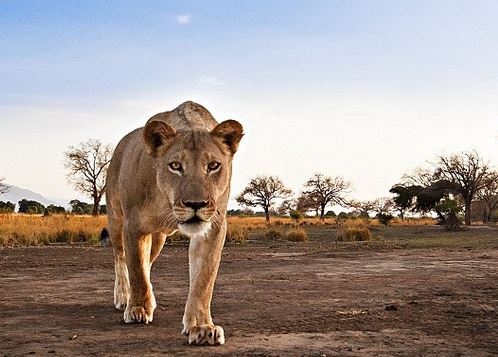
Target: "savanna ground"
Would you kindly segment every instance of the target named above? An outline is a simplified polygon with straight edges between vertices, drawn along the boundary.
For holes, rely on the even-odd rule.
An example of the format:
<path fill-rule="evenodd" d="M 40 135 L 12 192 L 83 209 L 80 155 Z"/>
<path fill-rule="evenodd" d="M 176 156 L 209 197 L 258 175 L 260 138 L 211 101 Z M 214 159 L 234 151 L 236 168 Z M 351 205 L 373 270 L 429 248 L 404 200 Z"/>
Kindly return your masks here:
<path fill-rule="evenodd" d="M 151 274 L 158 303 L 153 324 L 147 325 L 124 325 L 121 313 L 112 307 L 113 271 L 112 249 L 88 244 L 54 244 L 29 247 L 10 247 L 12 239 L 0 251 L 0 304 L 2 319 L 0 326 L 0 356 L 43 355 L 71 356 L 82 355 L 130 356 L 145 355 L 205 355 L 316 356 L 435 355 L 444 356 L 467 355 L 498 355 L 498 228 L 481 226 L 458 232 L 446 232 L 440 227 L 415 225 L 372 228 L 373 240 L 361 242 L 336 242 L 336 225 L 303 225 L 310 237 L 307 242 L 290 242 L 280 238 L 266 238 L 263 230 L 249 230 L 247 241 L 226 243 L 214 295 L 212 309 L 215 322 L 225 328 L 226 346 L 210 347 L 186 346 L 186 338 L 180 335 L 182 314 L 188 290 L 187 241 L 181 239 L 167 243 Z M 84 224 L 97 232 L 100 222 Z"/>

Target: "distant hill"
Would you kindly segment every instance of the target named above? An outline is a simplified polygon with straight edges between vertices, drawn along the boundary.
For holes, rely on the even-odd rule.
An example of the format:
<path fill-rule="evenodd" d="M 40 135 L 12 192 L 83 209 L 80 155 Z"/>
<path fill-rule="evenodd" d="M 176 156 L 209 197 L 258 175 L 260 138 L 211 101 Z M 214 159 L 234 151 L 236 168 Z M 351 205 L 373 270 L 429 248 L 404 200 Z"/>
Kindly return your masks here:
<path fill-rule="evenodd" d="M 0 201 L 9 201 L 16 204 L 16 210 L 19 201 L 23 199 L 32 200 L 39 202 L 46 206 L 52 204 L 58 206 L 62 206 L 68 209 L 69 207 L 69 200 L 67 200 L 56 198 L 48 198 L 38 193 L 32 191 L 28 189 L 21 188 L 16 186 L 11 186 L 10 190 L 6 193 L 0 195 Z"/>

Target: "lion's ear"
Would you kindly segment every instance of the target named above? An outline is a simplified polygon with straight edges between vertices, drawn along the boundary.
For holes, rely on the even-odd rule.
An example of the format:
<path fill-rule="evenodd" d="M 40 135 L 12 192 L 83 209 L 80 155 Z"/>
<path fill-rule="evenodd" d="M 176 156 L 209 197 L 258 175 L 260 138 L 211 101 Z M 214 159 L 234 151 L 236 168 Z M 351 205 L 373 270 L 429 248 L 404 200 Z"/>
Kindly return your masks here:
<path fill-rule="evenodd" d="M 238 145 L 240 141 L 243 136 L 243 130 L 242 125 L 238 122 L 234 120 L 226 120 L 218 125 L 213 129 L 211 133 L 217 137 L 221 138 L 223 142 L 228 148 L 233 155 L 237 151 Z"/>
<path fill-rule="evenodd" d="M 156 157 L 159 148 L 176 135 L 176 131 L 169 125 L 164 122 L 160 121 L 149 121 L 146 125 L 143 131 L 143 134 L 147 149 L 147 150 L 151 156 Z"/>

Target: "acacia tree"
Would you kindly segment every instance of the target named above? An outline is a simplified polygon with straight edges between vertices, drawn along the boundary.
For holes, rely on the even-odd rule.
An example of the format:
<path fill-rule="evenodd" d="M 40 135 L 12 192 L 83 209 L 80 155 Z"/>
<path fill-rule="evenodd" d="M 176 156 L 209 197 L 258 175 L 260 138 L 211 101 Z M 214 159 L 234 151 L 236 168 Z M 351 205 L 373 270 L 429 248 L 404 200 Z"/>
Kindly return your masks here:
<path fill-rule="evenodd" d="M 436 179 L 449 181 L 454 186 L 455 190 L 462 198 L 464 206 L 465 222 L 466 225 L 471 225 L 471 204 L 477 193 L 486 187 L 488 182 L 496 177 L 496 172 L 492 170 L 488 163 L 484 161 L 475 151 L 461 153 L 448 156 L 440 156 L 436 162 L 434 176 Z"/>
<path fill-rule="evenodd" d="M 408 210 L 415 212 L 428 212 L 433 211 L 437 214 L 439 222 L 445 222 L 448 214 L 452 211 L 455 213 L 459 210 L 457 202 L 452 197 L 456 192 L 456 185 L 449 181 L 445 180 L 439 180 L 427 184 L 425 186 L 414 184 L 407 182 L 395 185 L 391 188 L 390 192 L 398 195 L 393 198 L 393 203 L 400 213 L 404 214 Z"/>
<path fill-rule="evenodd" d="M 67 176 L 69 181 L 73 183 L 76 190 L 88 195 L 94 202 L 92 213 L 93 216 L 98 216 L 100 203 L 106 188 L 106 179 L 107 169 L 112 156 L 112 148 L 109 144 L 105 145 L 98 140 L 92 139 L 81 143 L 76 147 L 70 146 L 64 154 L 65 160 L 65 166 L 69 171 Z"/>
<path fill-rule="evenodd" d="M 260 207 L 264 209 L 266 221 L 270 223 L 270 210 L 277 199 L 287 199 L 292 193 L 291 189 L 286 188 L 282 181 L 277 176 L 258 176 L 258 177 L 251 179 L 249 183 L 243 191 L 236 197 L 236 201 L 243 206 L 254 207 Z"/>
<path fill-rule="evenodd" d="M 0 177 L 0 195 L 6 193 L 10 190 L 11 187 L 4 182 L 5 180 L 5 178 L 4 177 Z"/>
<path fill-rule="evenodd" d="M 327 206 L 333 204 L 348 205 L 344 196 L 349 192 L 351 184 L 339 176 L 332 178 L 319 173 L 317 173 L 304 184 L 305 190 L 302 192 L 302 196 L 308 197 L 311 202 L 316 202 L 320 212 L 320 220 L 324 220 L 325 212 Z"/>

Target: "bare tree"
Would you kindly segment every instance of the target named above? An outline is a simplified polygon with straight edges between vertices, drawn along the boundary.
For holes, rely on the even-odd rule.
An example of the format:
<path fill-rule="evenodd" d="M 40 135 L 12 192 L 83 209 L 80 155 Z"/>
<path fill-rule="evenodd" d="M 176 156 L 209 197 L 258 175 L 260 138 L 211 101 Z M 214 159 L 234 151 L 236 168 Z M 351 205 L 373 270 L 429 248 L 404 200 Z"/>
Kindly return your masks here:
<path fill-rule="evenodd" d="M 302 192 L 302 195 L 317 203 L 320 208 L 320 219 L 324 221 L 325 210 L 328 205 L 334 204 L 347 205 L 346 199 L 344 197 L 349 191 L 351 184 L 339 176 L 333 178 L 325 176 L 321 173 L 317 173 L 304 184 L 306 189 Z"/>
<path fill-rule="evenodd" d="M 289 214 L 289 212 L 293 210 L 293 204 L 292 200 L 288 199 L 286 199 L 281 202 L 281 203 L 277 208 L 276 210 L 279 215 L 285 215 Z"/>
<path fill-rule="evenodd" d="M 409 186 L 415 186 L 426 187 L 430 186 L 433 182 L 437 180 L 434 176 L 435 176 L 433 168 L 429 167 L 419 167 L 412 172 L 408 174 L 403 175 L 402 180 L 403 184 L 398 184 L 406 187 Z"/>
<path fill-rule="evenodd" d="M 373 211 L 373 201 L 362 201 L 352 200 L 348 202 L 348 207 L 352 208 L 354 210 L 353 212 L 363 218 L 370 218 L 369 214 Z"/>
<path fill-rule="evenodd" d="M 292 193 L 292 191 L 284 186 L 283 182 L 278 177 L 272 176 L 259 176 L 252 179 L 243 191 L 243 192 L 236 197 L 236 201 L 243 206 L 254 207 L 258 206 L 264 209 L 266 221 L 270 223 L 270 210 L 277 199 L 287 199 Z"/>
<path fill-rule="evenodd" d="M 436 168 L 434 174 L 437 179 L 442 180 L 446 180 L 452 183 L 455 187 L 455 191 L 462 197 L 464 205 L 465 221 L 465 225 L 471 225 L 471 205 L 472 201 L 478 192 L 483 189 L 490 178 L 497 175 L 491 168 L 488 163 L 484 162 L 477 152 L 472 151 L 456 155 L 444 156 L 440 156 L 435 164 Z"/>
<path fill-rule="evenodd" d="M 314 197 L 309 196 L 307 195 L 301 194 L 296 200 L 296 210 L 301 213 L 305 215 L 307 214 L 307 212 L 311 211 L 315 212 L 315 213 L 318 218 L 320 211 L 320 206 Z"/>
<path fill-rule="evenodd" d="M 372 206 L 371 211 L 377 214 L 378 215 L 385 215 L 392 214 L 395 209 L 395 203 L 392 198 L 388 197 L 383 197 L 375 199 L 371 202 Z"/>
<path fill-rule="evenodd" d="M 6 193 L 10 190 L 11 186 L 7 185 L 4 181 L 5 181 L 5 179 L 4 177 L 0 177 L 0 195 Z"/>
<path fill-rule="evenodd" d="M 109 144 L 105 145 L 98 140 L 92 139 L 81 143 L 76 147 L 70 146 L 64 154 L 65 160 L 65 167 L 70 171 L 67 175 L 69 181 L 73 183 L 76 190 L 88 195 L 93 201 L 93 205 L 92 216 L 98 216 L 101 200 L 106 188 L 105 180 L 108 166 L 112 156 L 112 148 Z"/>
<path fill-rule="evenodd" d="M 483 217 L 483 223 L 488 223 L 490 220 L 490 216 L 493 211 L 498 207 L 498 173 L 495 173 L 495 175 L 485 180 L 485 186 L 481 190 L 476 193 L 477 197 L 480 201 L 482 209 Z"/>

